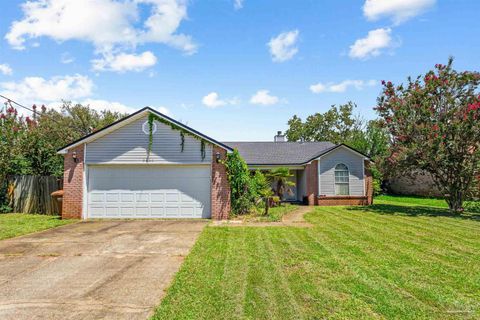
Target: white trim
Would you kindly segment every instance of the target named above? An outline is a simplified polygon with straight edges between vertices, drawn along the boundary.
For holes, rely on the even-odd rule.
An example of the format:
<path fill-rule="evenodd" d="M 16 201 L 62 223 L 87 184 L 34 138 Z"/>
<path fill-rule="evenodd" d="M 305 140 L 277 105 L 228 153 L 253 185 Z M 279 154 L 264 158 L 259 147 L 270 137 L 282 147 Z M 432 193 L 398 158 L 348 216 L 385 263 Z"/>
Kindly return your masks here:
<path fill-rule="evenodd" d="M 350 178 L 351 174 L 350 167 L 346 164 L 343 162 L 339 162 L 333 167 L 334 171 L 334 180 L 333 178 L 334 186 L 334 195 L 337 196 L 350 196 L 351 194 L 351 187 Z M 349 188 L 348 195 L 340 195 L 336 194 L 337 190 L 336 185 L 337 185 L 336 178 L 336 171 L 337 171 L 336 167 L 341 164 L 343 165 L 347 168 L 348 178 L 348 186 Z M 338 183 L 341 184 L 343 183 Z M 363 160 L 362 161 L 363 163 Z"/>
<path fill-rule="evenodd" d="M 142 130 L 144 134 L 149 135 L 149 127 L 148 121 L 145 121 L 142 125 Z M 157 131 L 157 125 L 154 121 L 152 124 L 152 134 L 155 134 Z"/>
<path fill-rule="evenodd" d="M 84 158 L 83 161 L 83 173 L 82 194 L 82 219 L 85 220 L 88 218 L 88 170 L 88 166 L 85 161 L 86 160 L 87 150 L 87 144 L 84 144 L 84 150 L 83 154 Z"/>
<path fill-rule="evenodd" d="M 363 196 L 366 196 L 366 180 L 365 171 L 365 167 L 364 165 L 365 161 L 362 161 L 362 175 L 363 185 L 362 183 L 363 189 Z"/>
<path fill-rule="evenodd" d="M 318 196 L 322 194 L 321 191 L 321 171 L 320 158 L 317 162 L 317 166 L 318 182 Z"/>
<path fill-rule="evenodd" d="M 106 162 L 108 163 L 88 163 L 89 166 L 147 166 L 151 167 L 162 166 L 171 166 L 180 167 L 185 166 L 183 167 L 194 166 L 206 166 L 210 165 L 211 162 L 189 163 L 157 163 L 135 162 L 122 162 L 110 163 Z"/>
<path fill-rule="evenodd" d="M 334 151 L 340 149 L 338 148 L 343 148 L 361 157 L 365 160 L 369 160 L 370 162 L 370 159 L 369 159 L 362 154 L 346 146 L 342 145 L 339 146 L 334 148 L 321 155 L 317 158 L 315 159 L 319 160 L 322 157 L 329 154 L 330 153 Z"/>

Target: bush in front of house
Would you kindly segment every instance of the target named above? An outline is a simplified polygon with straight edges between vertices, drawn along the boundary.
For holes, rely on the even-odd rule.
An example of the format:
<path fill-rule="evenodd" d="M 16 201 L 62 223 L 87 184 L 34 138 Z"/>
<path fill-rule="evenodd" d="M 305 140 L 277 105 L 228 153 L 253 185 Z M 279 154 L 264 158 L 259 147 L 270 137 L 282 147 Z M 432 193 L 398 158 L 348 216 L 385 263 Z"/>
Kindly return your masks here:
<path fill-rule="evenodd" d="M 467 201 L 464 203 L 464 207 L 465 211 L 470 212 L 476 213 L 480 213 L 480 201 Z"/>
<path fill-rule="evenodd" d="M 265 207 L 265 212 L 268 212 L 268 200 L 266 203 L 265 199 L 269 199 L 273 195 L 269 181 L 263 173 L 257 170 L 253 175 L 236 148 L 232 153 L 228 154 L 226 160 L 222 163 L 226 166 L 229 183 L 231 191 L 231 205 L 232 213 L 238 215 L 247 214 L 251 212 L 257 207 L 261 206 Z"/>

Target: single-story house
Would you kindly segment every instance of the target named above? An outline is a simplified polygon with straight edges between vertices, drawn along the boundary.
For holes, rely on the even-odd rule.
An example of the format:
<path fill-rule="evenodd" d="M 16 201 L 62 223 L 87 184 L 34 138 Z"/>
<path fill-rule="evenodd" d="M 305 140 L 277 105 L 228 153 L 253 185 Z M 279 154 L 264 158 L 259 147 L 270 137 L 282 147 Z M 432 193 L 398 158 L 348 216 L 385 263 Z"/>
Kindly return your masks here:
<path fill-rule="evenodd" d="M 296 187 L 286 200 L 305 201 L 310 205 L 370 204 L 372 200 L 372 182 L 368 167 L 370 161 L 367 156 L 343 144 L 337 145 L 327 142 L 284 142 L 282 135 L 277 135 L 274 142 L 219 142 L 153 109 L 146 107 L 106 127 L 81 138 L 60 149 L 58 153 L 64 155 L 64 181 L 62 217 L 87 219 L 94 218 L 203 218 L 226 219 L 230 211 L 230 191 L 225 167 L 221 160 L 236 147 L 252 170 L 259 169 L 266 170 L 277 167 L 291 168 Z"/>

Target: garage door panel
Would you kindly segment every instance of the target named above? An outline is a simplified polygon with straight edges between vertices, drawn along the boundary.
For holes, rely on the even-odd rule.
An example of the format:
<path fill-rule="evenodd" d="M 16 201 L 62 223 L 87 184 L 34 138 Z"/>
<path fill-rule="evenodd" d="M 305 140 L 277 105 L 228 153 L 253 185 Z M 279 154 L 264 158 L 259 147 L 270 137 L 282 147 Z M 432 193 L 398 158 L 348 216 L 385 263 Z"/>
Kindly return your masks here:
<path fill-rule="evenodd" d="M 124 203 L 133 203 L 135 198 L 135 197 L 134 193 L 130 193 L 126 192 L 128 193 L 121 193 L 121 202 Z"/>
<path fill-rule="evenodd" d="M 89 166 L 88 193 L 88 217 L 93 218 L 147 218 L 151 217 L 160 218 L 164 217 L 171 218 L 210 218 L 210 166 L 174 167 L 173 166 L 163 167 L 130 166 Z"/>
<path fill-rule="evenodd" d="M 135 212 L 135 207 L 133 206 L 120 206 L 120 215 L 123 217 L 127 217 L 132 215 L 132 212 Z"/>
<path fill-rule="evenodd" d="M 104 193 L 96 192 L 92 192 L 90 195 L 89 199 L 91 203 L 103 203 L 105 201 L 104 198 L 105 194 Z"/>
<path fill-rule="evenodd" d="M 105 198 L 105 202 L 110 203 L 115 203 L 119 202 L 120 198 L 120 194 L 118 193 L 106 193 Z"/>
<path fill-rule="evenodd" d="M 154 217 L 165 217 L 165 208 L 162 206 L 163 207 L 153 206 L 151 208 L 151 215 Z"/>
<path fill-rule="evenodd" d="M 164 193 L 160 193 L 152 192 L 151 195 L 151 202 L 154 203 L 163 203 L 165 201 L 165 197 Z"/>

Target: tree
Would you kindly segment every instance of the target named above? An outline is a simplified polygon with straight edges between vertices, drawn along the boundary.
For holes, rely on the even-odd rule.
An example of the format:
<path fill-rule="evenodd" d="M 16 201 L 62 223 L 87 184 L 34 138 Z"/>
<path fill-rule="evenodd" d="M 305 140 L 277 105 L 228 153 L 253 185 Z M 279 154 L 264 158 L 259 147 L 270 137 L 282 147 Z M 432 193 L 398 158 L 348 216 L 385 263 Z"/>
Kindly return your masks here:
<path fill-rule="evenodd" d="M 253 180 L 253 184 L 255 187 L 255 192 L 264 202 L 264 215 L 268 215 L 268 211 L 270 204 L 270 199 L 273 194 L 272 190 L 271 185 L 267 178 L 261 171 L 257 170 L 256 169 L 255 173 L 252 178 Z"/>
<path fill-rule="evenodd" d="M 354 103 L 348 102 L 347 104 L 341 105 L 338 107 L 334 105 L 325 113 L 316 113 L 313 115 L 308 116 L 305 122 L 295 115 L 288 121 L 289 128 L 286 132 L 287 139 L 290 141 L 330 141 L 334 143 L 340 143 L 344 142 L 356 131 L 361 130 L 361 121 L 357 118 L 353 117 L 353 109 L 357 107 Z"/>
<path fill-rule="evenodd" d="M 267 179 L 274 185 L 275 194 L 282 200 L 285 193 L 290 192 L 291 187 L 295 185 L 295 183 L 289 179 L 294 175 L 291 174 L 289 168 L 279 168 L 273 169 L 266 174 Z"/>
<path fill-rule="evenodd" d="M 230 189 L 231 195 L 231 204 L 232 212 L 236 214 L 246 214 L 251 210 L 255 202 L 255 186 L 251 176 L 250 172 L 246 163 L 236 149 L 231 153 L 227 154 L 227 158 L 223 162 L 226 168 Z"/>
<path fill-rule="evenodd" d="M 0 110 L 0 189 L 5 185 L 5 179 L 10 175 L 23 175 L 27 174 L 38 175 L 48 175 L 63 176 L 63 157 L 57 154 L 57 150 L 68 143 L 126 116 L 117 112 L 106 111 L 97 112 L 88 106 L 74 105 L 66 101 L 60 112 L 42 106 L 40 110 L 34 104 L 32 108 L 35 112 L 29 116 L 21 116 L 8 100 L 4 108 Z M 5 193 L 0 190 L 0 196 Z"/>
<path fill-rule="evenodd" d="M 392 147 L 391 154 L 388 159 L 389 165 L 398 169 L 407 171 L 421 169 L 431 174 L 435 183 L 446 195 L 446 200 L 451 211 L 456 212 L 462 211 L 463 202 L 475 179 L 480 173 L 480 99 L 478 88 L 480 81 L 480 74 L 476 72 L 458 72 L 451 67 L 454 59 L 450 58 L 447 65 L 437 64 L 434 69 L 429 71 L 423 76 L 419 76 L 415 79 L 408 78 L 408 83 L 395 86 L 392 82 L 383 82 L 383 91 L 378 100 L 378 105 L 376 109 L 382 120 L 383 125 L 387 128 L 392 138 Z"/>

